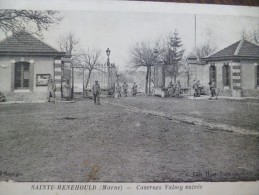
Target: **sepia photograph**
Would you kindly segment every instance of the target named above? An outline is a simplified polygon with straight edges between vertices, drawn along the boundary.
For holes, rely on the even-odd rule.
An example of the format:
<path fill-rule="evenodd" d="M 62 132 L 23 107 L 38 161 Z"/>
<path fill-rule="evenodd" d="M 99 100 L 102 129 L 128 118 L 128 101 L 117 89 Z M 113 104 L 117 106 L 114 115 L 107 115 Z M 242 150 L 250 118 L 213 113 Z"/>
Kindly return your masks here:
<path fill-rule="evenodd" d="M 185 13 L 155 10 L 149 11 L 139 11 L 140 7 L 137 11 L 91 9 L 87 10 L 63 9 L 0 9 L 0 181 L 31 182 L 85 182 L 138 183 L 205 182 L 230 182 L 259 181 L 259 117 L 259 14 L 253 16 L 195 12 Z M 174 3 L 163 3 L 167 6 L 174 8 Z M 146 191 L 146 186 L 138 186 Z M 175 188 L 169 185 L 166 188 Z"/>

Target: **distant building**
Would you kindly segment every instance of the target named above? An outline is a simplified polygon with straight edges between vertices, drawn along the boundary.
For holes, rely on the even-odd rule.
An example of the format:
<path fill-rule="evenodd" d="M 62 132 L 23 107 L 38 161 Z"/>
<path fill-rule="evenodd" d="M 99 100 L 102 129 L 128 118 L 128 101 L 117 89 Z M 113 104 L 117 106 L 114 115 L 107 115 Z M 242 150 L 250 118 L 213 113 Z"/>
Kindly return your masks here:
<path fill-rule="evenodd" d="M 216 83 L 216 85 L 219 90 L 219 95 L 228 96 L 242 96 L 247 97 L 252 96 L 259 97 L 259 46 L 250 42 L 246 40 L 241 40 L 207 57 L 199 60 L 195 57 L 189 57 L 188 62 L 191 68 L 191 80 L 199 80 L 203 86 L 208 87 L 209 81 L 213 79 Z"/>
<path fill-rule="evenodd" d="M 22 32 L 16 36 L 11 36 L 0 42 L 0 90 L 6 94 L 8 100 L 27 100 L 42 99 L 46 100 L 48 79 L 51 78 L 55 81 L 57 88 L 57 98 L 61 98 L 61 83 L 64 78 L 70 80 L 70 58 L 64 52 L 60 52 L 26 32 Z"/>

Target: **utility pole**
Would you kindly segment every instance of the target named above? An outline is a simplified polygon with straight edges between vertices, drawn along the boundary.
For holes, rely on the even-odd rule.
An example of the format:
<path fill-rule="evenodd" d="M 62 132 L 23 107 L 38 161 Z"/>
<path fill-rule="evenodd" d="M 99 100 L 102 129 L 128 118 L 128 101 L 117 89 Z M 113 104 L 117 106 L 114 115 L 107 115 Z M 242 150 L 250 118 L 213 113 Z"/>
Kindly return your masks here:
<path fill-rule="evenodd" d="M 85 69 L 83 67 L 83 98 L 85 98 L 85 83 L 84 85 L 85 81 L 85 72 L 84 74 Z"/>
<path fill-rule="evenodd" d="M 71 94 L 71 98 L 73 98 L 74 92 L 74 66 L 72 66 L 72 83 Z"/>
<path fill-rule="evenodd" d="M 196 29 L 197 31 L 196 26 L 197 26 L 196 21 L 196 13 L 195 16 L 195 34 L 194 32 L 195 36 L 195 51 L 196 49 L 197 44 L 196 46 L 197 43 L 196 40 Z"/>

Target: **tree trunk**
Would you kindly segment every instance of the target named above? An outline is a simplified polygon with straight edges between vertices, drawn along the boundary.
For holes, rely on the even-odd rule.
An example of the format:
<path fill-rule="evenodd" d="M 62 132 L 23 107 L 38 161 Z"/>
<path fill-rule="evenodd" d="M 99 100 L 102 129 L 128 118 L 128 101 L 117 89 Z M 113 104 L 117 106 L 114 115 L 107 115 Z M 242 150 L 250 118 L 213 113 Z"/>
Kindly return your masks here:
<path fill-rule="evenodd" d="M 83 98 L 85 98 L 85 89 L 84 85 L 85 81 L 85 77 L 84 68 L 83 70 Z"/>
<path fill-rule="evenodd" d="M 176 80 L 177 76 L 175 74 L 174 76 L 174 83 L 176 83 Z"/>
<path fill-rule="evenodd" d="M 187 75 L 187 87 L 191 86 L 190 85 L 190 72 L 188 70 Z"/>
<path fill-rule="evenodd" d="M 88 75 L 85 87 L 87 90 L 87 87 L 89 83 L 92 70 L 91 69 L 88 73 Z"/>
<path fill-rule="evenodd" d="M 149 71 L 149 95 L 151 92 L 151 72 L 152 68 L 150 66 Z"/>
<path fill-rule="evenodd" d="M 162 87 L 165 87 L 165 79 L 166 75 L 165 77 L 166 70 L 165 72 L 165 66 L 163 64 L 162 69 Z"/>
<path fill-rule="evenodd" d="M 148 85 L 149 71 L 149 66 L 147 66 L 146 77 L 145 90 L 146 95 L 148 92 Z"/>

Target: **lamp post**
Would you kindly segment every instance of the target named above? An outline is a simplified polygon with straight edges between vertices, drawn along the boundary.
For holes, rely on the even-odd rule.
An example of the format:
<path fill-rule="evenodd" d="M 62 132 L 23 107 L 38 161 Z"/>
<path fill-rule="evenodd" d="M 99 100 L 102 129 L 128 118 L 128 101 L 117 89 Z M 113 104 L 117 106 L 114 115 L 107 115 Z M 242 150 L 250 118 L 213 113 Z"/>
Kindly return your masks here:
<path fill-rule="evenodd" d="M 106 53 L 108 58 L 107 59 L 107 63 L 108 77 L 108 85 L 107 86 L 109 91 L 111 87 L 110 78 L 110 59 L 109 58 L 111 50 L 108 48 L 107 47 Z"/>

